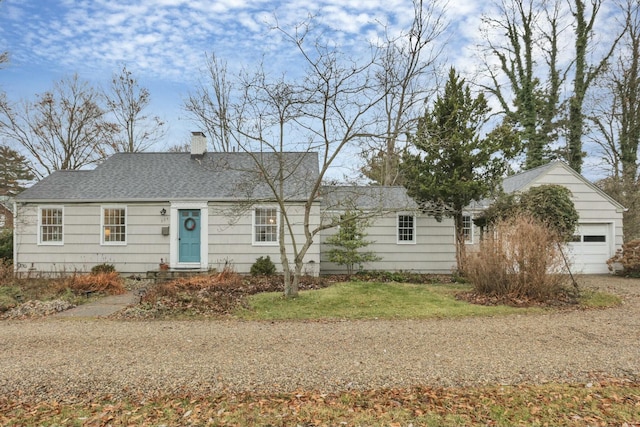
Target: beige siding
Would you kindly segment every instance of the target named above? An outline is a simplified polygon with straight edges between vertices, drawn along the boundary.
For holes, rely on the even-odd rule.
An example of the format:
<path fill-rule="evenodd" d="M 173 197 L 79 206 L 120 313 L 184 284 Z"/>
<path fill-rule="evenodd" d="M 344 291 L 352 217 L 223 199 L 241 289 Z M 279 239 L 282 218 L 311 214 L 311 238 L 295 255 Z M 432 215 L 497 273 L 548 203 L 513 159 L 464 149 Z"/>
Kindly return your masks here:
<path fill-rule="evenodd" d="M 21 273 L 30 270 L 37 272 L 89 272 L 93 266 L 103 263 L 114 264 L 120 273 L 139 273 L 158 268 L 161 258 L 167 259 L 169 252 L 169 241 L 167 236 L 162 236 L 161 229 L 167 218 L 160 215 L 160 210 L 169 206 L 164 204 L 139 204 L 119 205 L 127 208 L 127 245 L 104 245 L 100 244 L 101 222 L 101 204 L 69 204 L 64 207 L 64 245 L 38 245 L 37 223 L 38 207 L 43 205 L 18 205 L 18 213 L 16 247 L 16 270 Z"/>
<path fill-rule="evenodd" d="M 579 223 L 612 223 L 614 231 L 614 237 L 610 251 L 612 256 L 617 248 L 620 248 L 623 242 L 622 219 L 622 210 L 612 203 L 611 200 L 604 196 L 598 191 L 571 172 L 559 164 L 531 185 L 557 184 L 565 186 L 572 192 L 574 204 L 580 216 Z"/>
<path fill-rule="evenodd" d="M 397 216 L 395 213 L 376 218 L 366 230 L 368 240 L 374 242 L 361 250 L 366 251 L 371 251 L 383 259 L 363 265 L 363 270 L 378 271 L 408 271 L 424 273 L 450 273 L 455 267 L 455 245 L 453 227 L 453 222 L 450 218 L 439 222 L 430 216 L 421 214 L 416 215 L 416 243 L 397 243 Z M 328 261 L 327 251 L 332 247 L 323 243 L 322 247 L 323 253 L 321 257 L 321 270 L 323 274 L 346 273 L 346 268 Z M 322 241 L 324 242 L 327 237 L 335 233 L 337 229 L 330 229 L 323 232 Z"/>
<path fill-rule="evenodd" d="M 595 227 L 599 229 L 608 230 L 606 244 L 589 243 L 585 245 L 573 243 L 569 244 L 568 257 L 573 265 L 574 272 L 595 273 L 607 273 L 606 262 L 623 243 L 622 208 L 584 179 L 560 163 L 556 163 L 551 169 L 520 191 L 524 192 L 535 186 L 552 184 L 564 186 L 571 191 L 574 204 L 579 214 L 579 232 L 586 227 Z M 480 235 L 479 231 L 476 227 L 475 232 L 473 249 L 477 249 Z M 598 257 L 589 252 L 594 250 L 593 246 L 597 246 Z"/>
<path fill-rule="evenodd" d="M 46 205 L 18 205 L 15 269 L 21 273 L 58 273 L 89 272 L 93 266 L 103 263 L 113 264 L 119 272 L 127 274 L 139 274 L 158 269 L 160 260 L 169 262 L 171 238 L 162 234 L 162 228 L 170 226 L 170 203 L 152 203 L 148 204 L 108 204 L 110 206 L 121 206 L 127 208 L 127 245 L 104 245 L 100 244 L 101 222 L 101 207 L 107 204 L 68 204 L 64 206 L 64 245 L 38 245 L 37 209 Z M 281 268 L 279 246 L 255 246 L 252 241 L 252 209 L 241 212 L 233 209 L 234 205 L 210 205 L 208 219 L 208 244 L 207 265 L 211 268 L 222 268 L 227 262 L 239 273 L 246 273 L 258 257 L 269 255 L 280 272 Z M 303 234 L 304 210 L 302 204 L 289 207 L 289 213 L 297 239 L 298 246 L 303 245 Z M 311 246 L 305 258 L 305 271 L 317 270 L 319 263 L 319 244 Z M 316 204 L 313 209 L 311 225 L 317 224 L 320 209 Z M 159 213 L 163 208 L 168 212 L 164 216 Z M 287 236 L 286 241 L 290 243 L 291 239 Z M 292 253 L 290 245 L 287 250 Z"/>
<path fill-rule="evenodd" d="M 211 206 L 209 216 L 209 263 L 212 267 L 220 269 L 227 263 L 240 273 L 248 273 L 253 263 L 261 256 L 270 256 L 278 271 L 282 272 L 282 265 L 280 261 L 280 252 L 278 244 L 254 244 L 252 234 L 253 219 L 252 214 L 254 210 L 248 209 L 240 213 L 233 211 L 233 204 Z M 288 206 L 287 215 L 293 226 L 294 233 L 296 237 L 296 245 L 299 249 L 304 243 L 304 207 L 301 203 Z M 304 257 L 305 272 L 316 273 L 320 261 L 319 254 L 319 245 L 316 243 L 311 246 Z M 285 238 L 290 265 L 293 269 L 293 248 L 290 234 L 285 229 Z M 312 208 L 310 227 L 314 228 L 318 224 L 319 214 L 319 205 L 315 204 Z M 258 206 L 267 207 L 276 206 L 266 203 Z"/>

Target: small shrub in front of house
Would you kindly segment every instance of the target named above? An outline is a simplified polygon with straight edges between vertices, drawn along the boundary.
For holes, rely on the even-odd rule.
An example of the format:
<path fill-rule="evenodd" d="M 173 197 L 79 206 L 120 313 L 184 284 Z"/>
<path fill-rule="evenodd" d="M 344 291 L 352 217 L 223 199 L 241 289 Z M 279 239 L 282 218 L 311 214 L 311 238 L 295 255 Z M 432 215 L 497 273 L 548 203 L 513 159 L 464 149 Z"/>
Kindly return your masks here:
<path fill-rule="evenodd" d="M 340 224 L 338 232 L 326 239 L 326 244 L 333 246 L 328 252 L 328 257 L 329 261 L 346 267 L 347 273 L 350 275 L 354 273 L 354 266 L 358 266 L 361 270 L 365 263 L 378 261 L 382 259 L 378 255 L 371 251 L 361 251 L 373 242 L 364 239 L 367 235 L 365 231 L 368 225 L 367 221 L 358 218 L 356 214 L 352 212 L 348 212 L 340 216 Z"/>
<path fill-rule="evenodd" d="M 93 273 L 89 275 L 83 274 L 70 276 L 63 278 L 56 282 L 56 285 L 60 290 L 67 289 L 76 294 L 95 293 L 110 295 L 115 295 L 124 294 L 126 290 L 123 279 L 116 271 L 110 272 Z"/>
<path fill-rule="evenodd" d="M 607 263 L 609 270 L 618 274 L 631 277 L 640 277 L 640 239 L 635 239 L 623 244 L 622 248 L 618 250 L 614 256 L 607 261 Z M 622 267 L 622 272 L 616 269 L 617 265 Z"/>
<path fill-rule="evenodd" d="M 260 275 L 269 276 L 275 274 L 276 268 L 273 262 L 271 261 L 270 256 L 262 257 L 261 255 L 251 267 L 250 272 L 251 276 L 262 276 Z"/>
<path fill-rule="evenodd" d="M 92 267 L 91 269 L 91 273 L 93 274 L 108 273 L 112 273 L 116 271 L 116 270 L 113 264 L 112 264 L 102 263 L 104 264 L 99 264 Z"/>
<path fill-rule="evenodd" d="M 488 235 L 481 241 L 479 250 L 468 255 L 466 276 L 473 286 L 474 294 L 510 301 L 521 301 L 552 302 L 565 294 L 568 275 L 564 274 L 565 268 L 562 252 L 562 237 L 547 225 L 530 215 L 518 215 L 513 218 L 501 220 L 496 223 L 492 234 Z"/>
<path fill-rule="evenodd" d="M 0 260 L 4 259 L 12 261 L 13 259 L 13 232 L 10 230 L 0 231 Z"/>

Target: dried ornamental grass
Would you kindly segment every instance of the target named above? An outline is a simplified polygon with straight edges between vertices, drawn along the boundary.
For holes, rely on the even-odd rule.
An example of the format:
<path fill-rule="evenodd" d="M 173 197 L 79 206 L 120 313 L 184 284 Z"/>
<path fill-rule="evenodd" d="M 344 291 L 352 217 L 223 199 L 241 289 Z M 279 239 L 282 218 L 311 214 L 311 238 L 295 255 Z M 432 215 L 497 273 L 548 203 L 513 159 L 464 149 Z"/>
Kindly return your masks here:
<path fill-rule="evenodd" d="M 542 223 L 530 216 L 517 216 L 497 223 L 492 233 L 484 238 L 481 242 L 479 251 L 469 255 L 466 265 L 468 279 L 473 283 L 475 293 L 494 296 L 505 296 L 515 299 L 530 299 L 543 301 L 554 298 L 563 288 L 567 281 L 566 275 L 563 274 L 565 266 L 559 237 Z"/>
<path fill-rule="evenodd" d="M 57 286 L 64 289 L 65 288 L 69 289 L 75 293 L 92 292 L 101 293 L 111 295 L 118 295 L 126 293 L 126 289 L 124 285 L 124 281 L 120 275 L 116 272 L 111 272 L 109 273 L 103 273 L 84 275 L 74 275 L 63 279 L 57 283 Z"/>

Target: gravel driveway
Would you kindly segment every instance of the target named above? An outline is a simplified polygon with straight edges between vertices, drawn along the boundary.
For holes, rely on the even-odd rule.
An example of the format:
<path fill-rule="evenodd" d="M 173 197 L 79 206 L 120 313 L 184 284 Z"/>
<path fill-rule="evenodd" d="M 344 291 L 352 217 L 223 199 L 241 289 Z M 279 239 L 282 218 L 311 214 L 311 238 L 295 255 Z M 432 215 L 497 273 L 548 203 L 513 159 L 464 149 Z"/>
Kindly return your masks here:
<path fill-rule="evenodd" d="M 604 310 L 570 311 L 539 315 L 514 315 L 505 317 L 434 320 L 316 322 L 174 321 L 133 321 L 58 319 L 0 322 L 0 393 L 27 400 L 72 398 L 83 399 L 110 394 L 117 397 L 188 391 L 201 392 L 229 390 L 246 391 L 288 391 L 305 388 L 329 392 L 353 388 L 369 388 L 419 385 L 452 386 L 494 383 L 586 382 L 601 376 L 640 379 L 640 281 L 600 276 L 580 278 L 584 286 L 596 286 L 625 297 L 622 307 Z"/>

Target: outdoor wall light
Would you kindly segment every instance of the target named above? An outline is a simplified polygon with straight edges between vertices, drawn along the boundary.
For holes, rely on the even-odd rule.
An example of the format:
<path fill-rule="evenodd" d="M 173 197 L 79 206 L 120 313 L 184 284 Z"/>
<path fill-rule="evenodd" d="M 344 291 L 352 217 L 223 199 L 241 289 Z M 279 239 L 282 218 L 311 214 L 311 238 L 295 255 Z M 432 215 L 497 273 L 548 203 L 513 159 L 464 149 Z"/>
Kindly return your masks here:
<path fill-rule="evenodd" d="M 166 215 L 166 211 L 167 212 L 165 208 L 162 208 L 160 212 L 160 213 L 162 216 Z"/>

